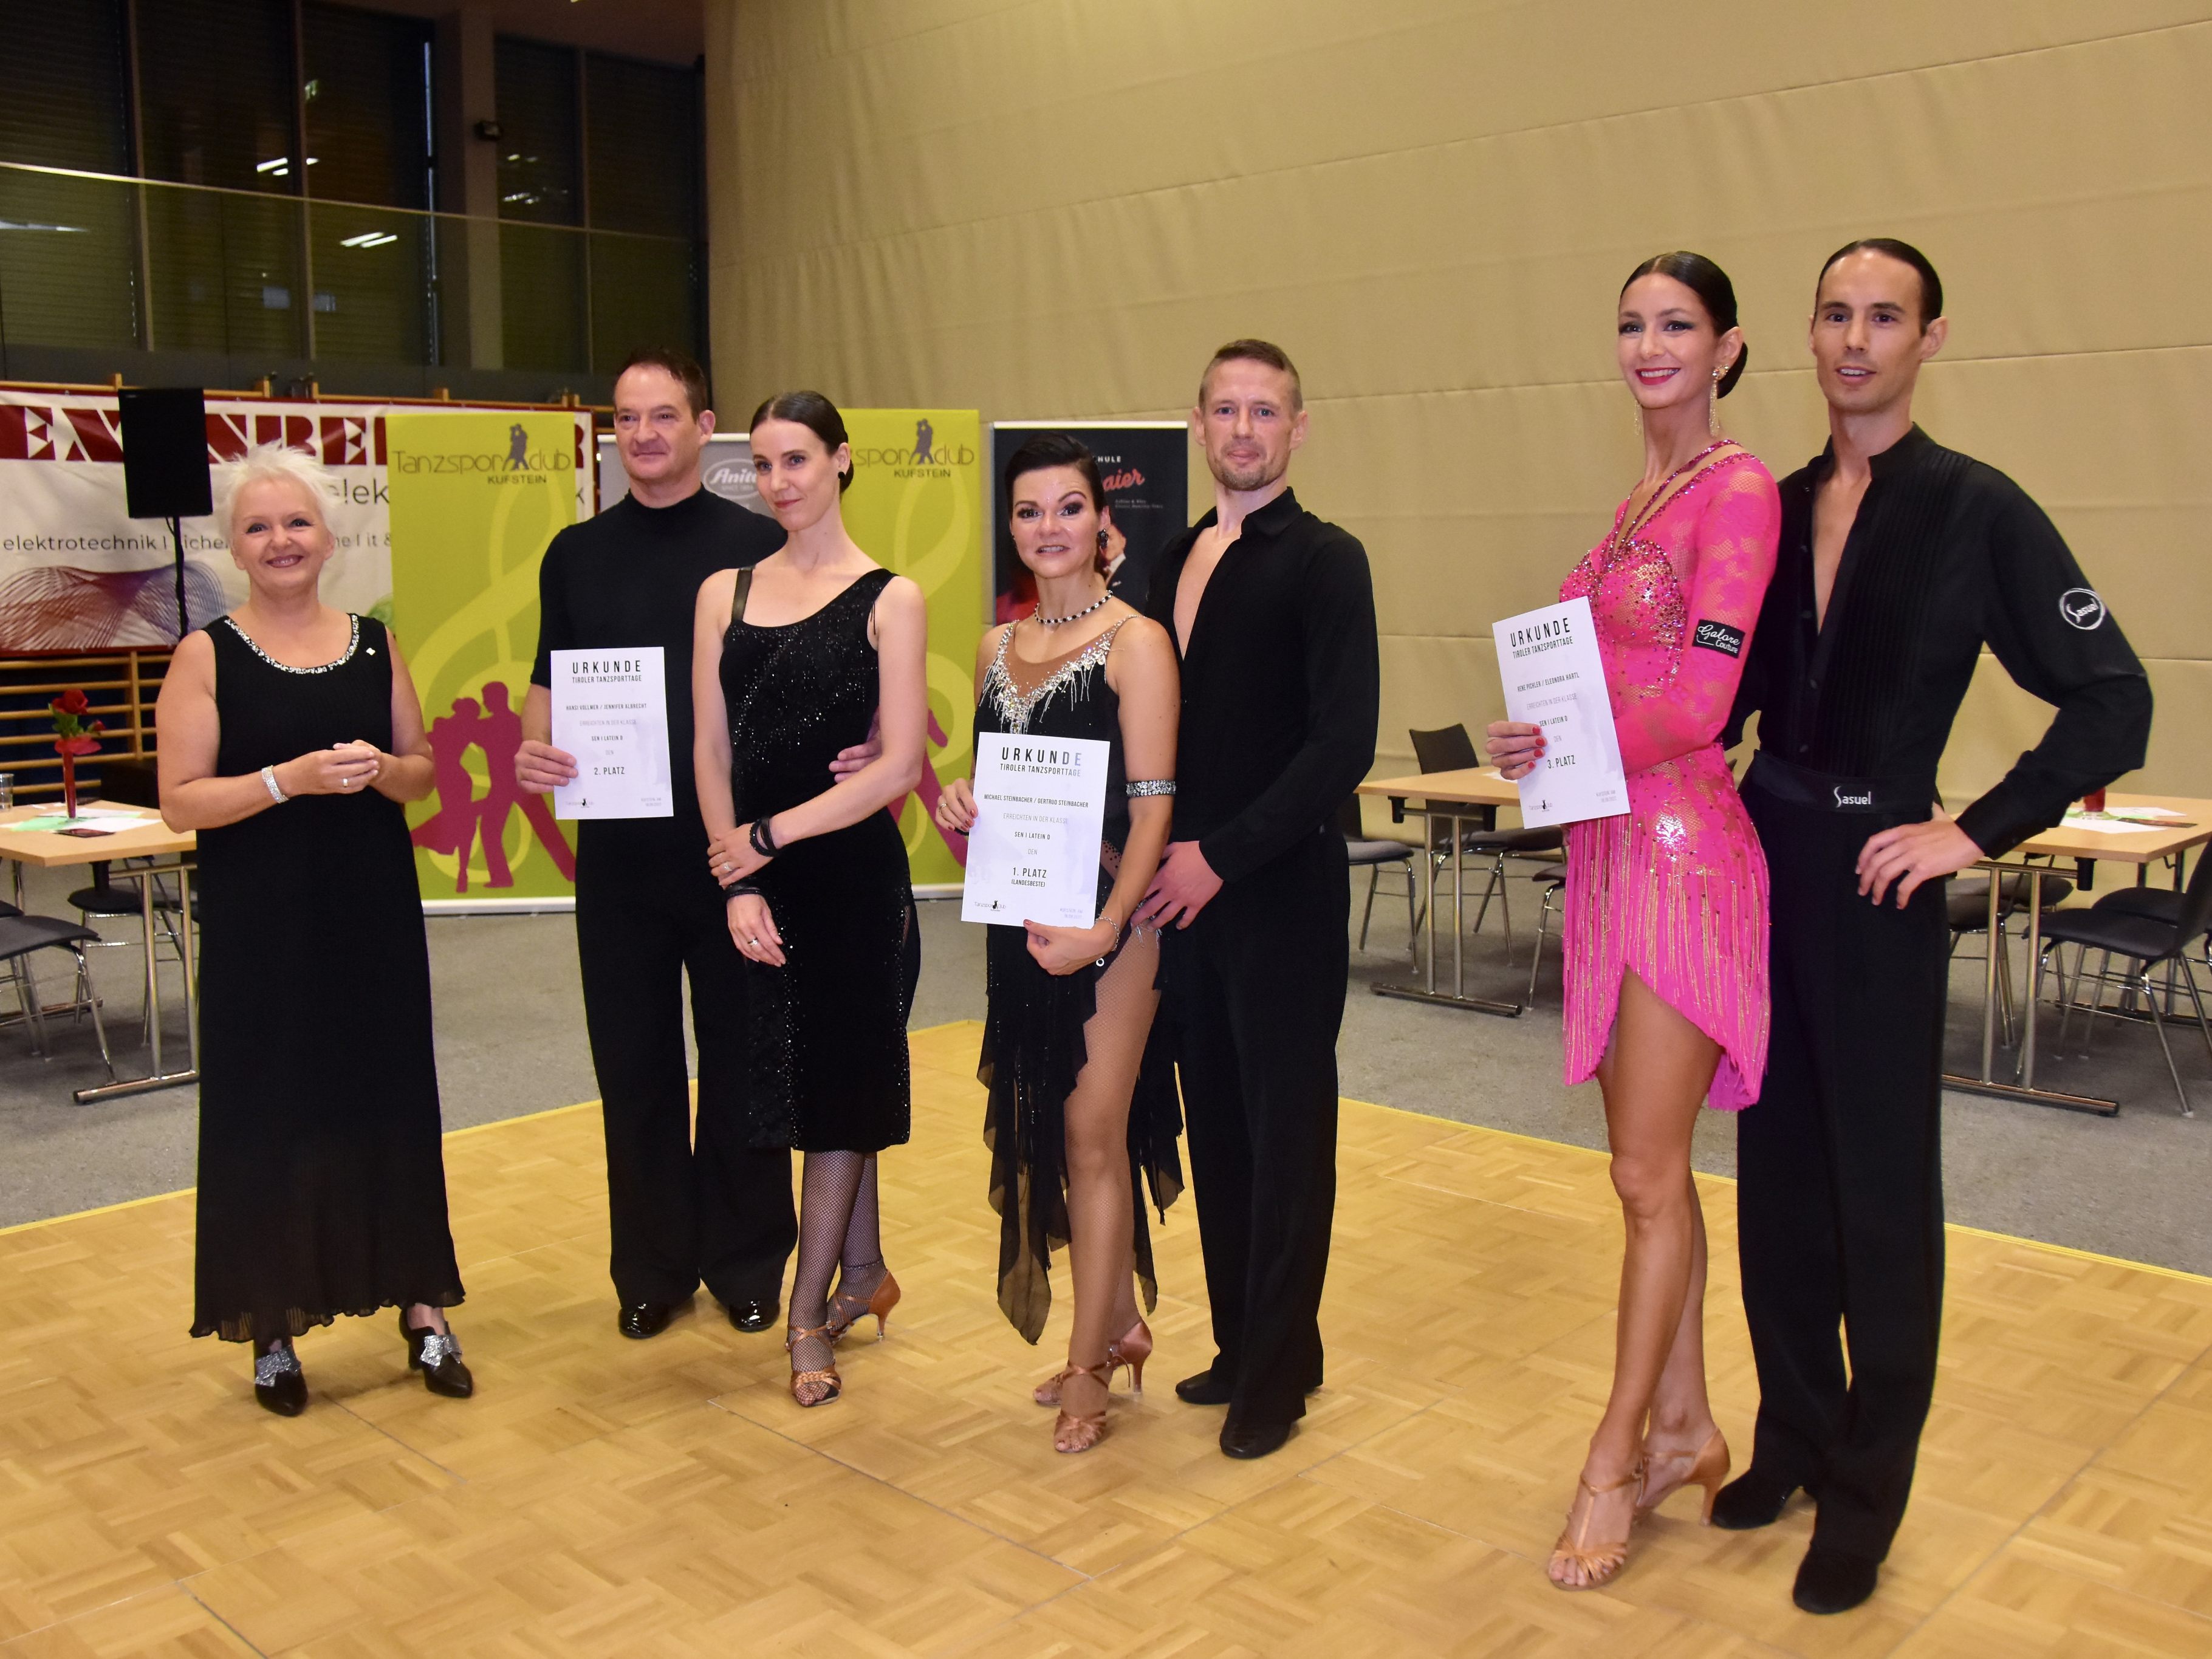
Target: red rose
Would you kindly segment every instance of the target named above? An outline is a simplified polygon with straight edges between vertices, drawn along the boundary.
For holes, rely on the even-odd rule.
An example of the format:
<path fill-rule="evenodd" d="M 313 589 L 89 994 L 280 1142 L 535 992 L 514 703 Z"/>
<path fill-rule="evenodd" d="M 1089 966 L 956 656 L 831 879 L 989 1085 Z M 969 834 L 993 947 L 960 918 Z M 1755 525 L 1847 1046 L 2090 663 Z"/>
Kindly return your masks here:
<path fill-rule="evenodd" d="M 82 714 L 88 707 L 88 700 L 82 689 L 71 688 L 55 699 L 52 706 L 55 711 L 76 714 Z"/>

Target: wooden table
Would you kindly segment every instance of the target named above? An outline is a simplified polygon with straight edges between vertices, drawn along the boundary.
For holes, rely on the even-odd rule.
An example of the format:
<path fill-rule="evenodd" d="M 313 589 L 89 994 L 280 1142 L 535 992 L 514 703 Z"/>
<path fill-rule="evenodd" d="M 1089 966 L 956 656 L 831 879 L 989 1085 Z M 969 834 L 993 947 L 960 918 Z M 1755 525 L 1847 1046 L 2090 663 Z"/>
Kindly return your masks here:
<path fill-rule="evenodd" d="M 1389 799 L 1394 823 L 1402 823 L 1409 811 L 1424 821 L 1424 843 L 1420 856 L 1426 912 L 1424 984 L 1420 986 L 1376 986 L 1376 994 L 1517 1018 L 1523 1005 L 1468 996 L 1463 989 L 1463 867 L 1462 825 L 1468 818 L 1479 818 L 1481 828 L 1492 828 L 1498 806 L 1520 805 L 1519 788 L 1492 769 L 1475 768 L 1370 781 L 1358 786 L 1358 794 Z M 1437 988 L 1436 946 L 1437 920 L 1434 825 L 1440 821 L 1448 824 L 1452 860 L 1454 911 L 1453 989 L 1446 994 Z"/>
<path fill-rule="evenodd" d="M 144 825 L 101 836 L 76 837 L 54 830 L 11 830 L 9 825 L 57 814 L 53 805 L 24 805 L 0 812 L 0 856 L 15 863 L 17 898 L 21 897 L 21 866 L 59 868 L 134 859 L 168 860 L 128 872 L 140 880 L 152 1071 L 146 1078 L 115 1080 L 111 1063 L 109 1084 L 73 1091 L 81 1104 L 198 1082 L 198 1050 L 188 859 L 197 846 L 193 834 L 172 830 L 155 816 Z M 159 984 L 155 959 L 154 875 L 179 873 L 181 959 L 191 1066 L 184 1072 L 164 1073 Z M 80 812 L 145 812 L 148 809 L 101 801 L 80 803 Z"/>
<path fill-rule="evenodd" d="M 1945 1086 L 1960 1091 L 2110 1116 L 2119 1110 L 2117 1101 L 2039 1089 L 2034 1084 L 2041 936 L 2041 884 L 2050 866 L 2025 862 L 2031 855 L 2133 864 L 2140 872 L 2170 857 L 2176 860 L 2175 886 L 2185 885 L 2186 851 L 2212 841 L 2212 799 L 2112 793 L 2106 796 L 2107 808 L 2157 807 L 2180 813 L 2182 823 L 2158 829 L 2108 834 L 2065 823 L 2033 837 L 2003 860 L 1985 860 L 1976 867 L 1990 872 L 1981 1062 L 1978 1076 L 1944 1075 Z M 2006 872 L 2026 875 L 2028 889 L 2027 900 L 2028 983 L 2020 1049 L 2013 1082 L 1998 1081 L 1994 1075 L 2001 898 Z"/>

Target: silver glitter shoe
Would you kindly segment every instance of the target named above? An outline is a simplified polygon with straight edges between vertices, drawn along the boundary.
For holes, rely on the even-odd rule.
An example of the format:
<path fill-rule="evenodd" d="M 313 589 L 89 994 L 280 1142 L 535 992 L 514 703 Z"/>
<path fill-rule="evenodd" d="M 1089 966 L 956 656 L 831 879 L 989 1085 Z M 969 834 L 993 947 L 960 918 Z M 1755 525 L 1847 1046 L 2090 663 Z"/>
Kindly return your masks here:
<path fill-rule="evenodd" d="M 281 1338 L 264 1349 L 257 1343 L 254 1370 L 254 1393 L 258 1403 L 276 1415 L 294 1418 L 305 1410 L 307 1401 L 303 1370 L 289 1338 Z"/>
<path fill-rule="evenodd" d="M 473 1376 L 463 1363 L 461 1346 L 456 1335 L 431 1328 L 413 1328 L 409 1322 L 405 1308 L 399 1310 L 400 1327 L 410 1346 L 410 1368 L 421 1370 L 428 1390 L 448 1398 L 466 1399 L 473 1394 Z"/>

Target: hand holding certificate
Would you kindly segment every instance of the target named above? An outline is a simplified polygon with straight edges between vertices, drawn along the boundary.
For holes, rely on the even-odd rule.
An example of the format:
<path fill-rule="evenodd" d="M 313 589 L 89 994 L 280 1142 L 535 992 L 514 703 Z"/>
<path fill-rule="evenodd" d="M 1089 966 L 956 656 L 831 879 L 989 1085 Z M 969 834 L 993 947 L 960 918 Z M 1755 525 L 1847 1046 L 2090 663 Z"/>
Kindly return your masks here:
<path fill-rule="evenodd" d="M 1509 720 L 1540 727 L 1545 750 L 1532 771 L 1518 781 L 1523 823 L 1532 829 L 1622 814 L 1628 811 L 1628 798 L 1601 658 L 1588 599 L 1578 598 L 1502 620 L 1492 626 Z"/>
<path fill-rule="evenodd" d="M 970 829 L 962 909 L 963 921 L 1014 925 L 1030 921 L 1087 928 L 1097 921 L 1099 857 L 1110 744 L 1103 740 L 977 733 L 972 789 L 976 815 Z"/>
<path fill-rule="evenodd" d="M 654 646 L 610 651 L 556 651 L 551 653 L 551 738 L 554 745 L 574 756 L 578 769 L 575 780 L 554 790 L 556 816 L 571 819 L 663 817 L 674 816 L 669 765 L 664 647 Z"/>

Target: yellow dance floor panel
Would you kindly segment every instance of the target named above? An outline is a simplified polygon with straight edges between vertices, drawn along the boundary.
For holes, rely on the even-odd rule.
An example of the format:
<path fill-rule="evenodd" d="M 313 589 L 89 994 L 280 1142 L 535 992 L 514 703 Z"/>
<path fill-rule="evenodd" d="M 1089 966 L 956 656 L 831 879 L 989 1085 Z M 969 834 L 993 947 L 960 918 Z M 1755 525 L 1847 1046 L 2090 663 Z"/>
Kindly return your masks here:
<path fill-rule="evenodd" d="M 343 1322 L 300 1343 L 313 1403 L 290 1422 L 254 1407 L 243 1349 L 189 1338 L 193 1200 L 182 1194 L 0 1234 L 0 1655 L 633 1656 L 2203 1656 L 2212 1652 L 2212 1281 L 1954 1230 L 1943 1368 L 1911 1509 L 1876 1600 L 1853 1615 L 1816 1620 L 1788 1601 L 1812 1513 L 1801 1500 L 1776 1528 L 1741 1535 L 1699 1528 L 1691 1492 L 1639 1531 L 1628 1569 L 1602 1592 L 1561 1594 L 1541 1574 L 1607 1383 L 1620 1229 L 1601 1157 L 1447 1121 L 1346 1102 L 1335 1246 L 1324 1316 L 1328 1383 L 1285 1450 L 1252 1464 L 1218 1455 L 1219 1411 L 1181 1407 L 1170 1384 L 1211 1358 L 1193 1213 L 1176 1211 L 1158 1238 L 1164 1293 L 1146 1396 L 1117 1393 L 1112 1436 L 1091 1455 L 1058 1456 L 1029 1389 L 1065 1346 L 1065 1306 L 1035 1351 L 998 1314 L 973 1024 L 915 1035 L 916 1138 L 882 1163 L 887 1255 L 907 1291 L 885 1343 L 847 1339 L 844 1399 L 810 1412 L 789 1401 L 779 1338 L 736 1334 L 708 1300 L 645 1344 L 614 1331 L 598 1114 L 583 1107 L 457 1133 L 447 1142 L 451 1212 L 471 1297 L 455 1319 L 480 1391 L 469 1403 L 432 1398 L 407 1371 L 394 1317 Z M 1707 1318 L 1717 1415 L 1742 1458 L 1756 1393 L 1735 1283 L 1732 1185 L 1701 1183 L 1717 1246 Z"/>

